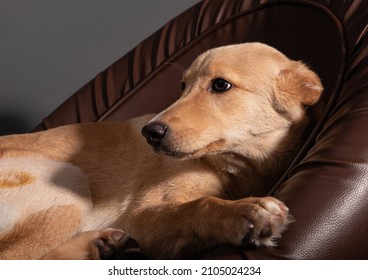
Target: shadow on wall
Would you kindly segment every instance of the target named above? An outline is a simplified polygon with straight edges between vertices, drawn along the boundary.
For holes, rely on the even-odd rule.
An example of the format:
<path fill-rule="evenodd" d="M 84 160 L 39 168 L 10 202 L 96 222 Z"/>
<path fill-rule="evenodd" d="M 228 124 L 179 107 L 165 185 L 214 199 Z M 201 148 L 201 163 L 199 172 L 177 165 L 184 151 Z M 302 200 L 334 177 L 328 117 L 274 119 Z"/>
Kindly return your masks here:
<path fill-rule="evenodd" d="M 9 113 L 0 113 L 0 136 L 12 134 L 16 134 L 30 132 L 29 130 L 30 124 L 27 120 L 19 116 L 14 115 Z"/>

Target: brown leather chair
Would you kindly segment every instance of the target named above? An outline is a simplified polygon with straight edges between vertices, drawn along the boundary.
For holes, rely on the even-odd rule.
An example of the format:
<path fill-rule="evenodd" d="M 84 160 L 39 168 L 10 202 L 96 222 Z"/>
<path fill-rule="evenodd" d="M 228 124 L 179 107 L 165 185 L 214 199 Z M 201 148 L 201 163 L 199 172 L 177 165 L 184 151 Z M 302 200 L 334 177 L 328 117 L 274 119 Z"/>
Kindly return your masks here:
<path fill-rule="evenodd" d="M 70 123 L 124 119 L 150 112 L 159 112 L 180 96 L 181 67 L 187 68 L 196 56 L 206 50 L 217 46 L 244 42 L 259 41 L 275 47 L 294 60 L 302 60 L 318 73 L 325 87 L 322 102 L 308 110 L 313 120 L 303 147 L 298 153 L 290 167 L 273 189 L 271 194 L 286 202 L 296 220 L 283 235 L 278 246 L 272 249 L 228 246 L 217 249 L 203 258 L 259 259 L 368 259 L 368 38 L 367 34 L 368 10 L 368 1 L 353 0 L 349 1 L 320 0 L 277 1 L 233 0 L 219 1 L 213 0 L 200 2 L 171 21 L 83 87 L 42 122 L 35 130 L 42 130 Z"/>

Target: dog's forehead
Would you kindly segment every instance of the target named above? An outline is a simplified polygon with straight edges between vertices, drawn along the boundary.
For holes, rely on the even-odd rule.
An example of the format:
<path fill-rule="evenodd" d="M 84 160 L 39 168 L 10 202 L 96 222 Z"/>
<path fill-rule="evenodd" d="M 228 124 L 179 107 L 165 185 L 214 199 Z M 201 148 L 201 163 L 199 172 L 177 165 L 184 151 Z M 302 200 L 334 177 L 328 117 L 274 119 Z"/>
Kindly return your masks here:
<path fill-rule="evenodd" d="M 199 56 L 193 63 L 186 73 L 185 77 L 190 79 L 191 76 L 201 77 L 211 77 L 231 75 L 252 76 L 257 76 L 261 75 L 274 76 L 280 72 L 290 60 L 288 59 L 281 53 L 275 49 L 266 45 L 258 43 L 247 43 L 222 47 L 209 50 Z"/>

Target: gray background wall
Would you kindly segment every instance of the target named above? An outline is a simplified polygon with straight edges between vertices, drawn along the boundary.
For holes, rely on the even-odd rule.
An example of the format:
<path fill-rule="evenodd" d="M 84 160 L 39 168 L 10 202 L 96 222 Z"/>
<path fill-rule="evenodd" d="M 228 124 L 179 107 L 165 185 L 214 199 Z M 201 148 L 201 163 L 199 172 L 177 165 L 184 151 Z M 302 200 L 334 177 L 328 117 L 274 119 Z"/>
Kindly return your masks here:
<path fill-rule="evenodd" d="M 169 20 L 200 0 L 60 0 L 56 1 L 44 0 L 0 0 L 0 135 L 27 132 L 31 130 L 47 115 L 67 98 L 97 74 L 126 53 L 142 40 L 158 29 Z"/>

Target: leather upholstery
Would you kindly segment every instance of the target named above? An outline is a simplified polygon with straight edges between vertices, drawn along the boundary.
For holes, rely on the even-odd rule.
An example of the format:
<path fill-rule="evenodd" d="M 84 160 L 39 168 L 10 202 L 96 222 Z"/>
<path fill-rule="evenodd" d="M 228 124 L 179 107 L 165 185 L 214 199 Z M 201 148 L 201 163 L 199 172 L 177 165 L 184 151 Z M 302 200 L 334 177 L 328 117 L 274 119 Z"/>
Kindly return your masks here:
<path fill-rule="evenodd" d="M 345 1 L 331 0 L 262 1 L 236 0 L 200 2 L 171 21 L 79 90 L 42 122 L 35 130 L 47 129 L 69 123 L 124 119 L 150 112 L 159 112 L 179 97 L 182 68 L 187 68 L 197 55 L 209 48 L 229 44 L 254 41 L 263 42 L 275 47 L 292 59 L 305 61 L 321 77 L 325 90 L 321 102 L 308 109 L 313 121 L 303 147 L 298 153 L 289 169 L 274 187 L 272 194 L 286 202 L 296 220 L 284 234 L 277 247 L 271 249 L 247 247 L 243 248 L 228 247 L 219 249 L 203 257 L 208 258 L 291 259 L 368 259 L 368 74 L 368 1 L 358 0 Z"/>

